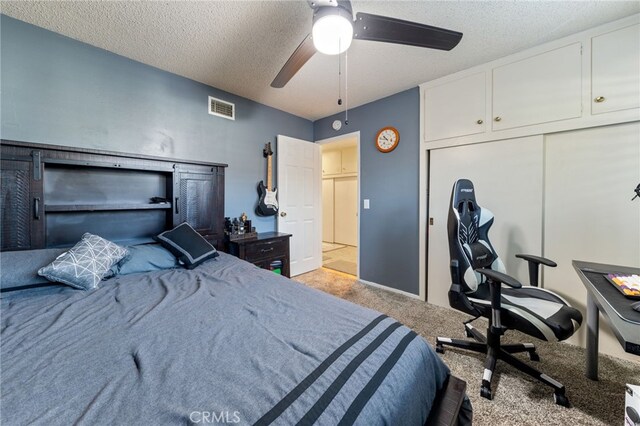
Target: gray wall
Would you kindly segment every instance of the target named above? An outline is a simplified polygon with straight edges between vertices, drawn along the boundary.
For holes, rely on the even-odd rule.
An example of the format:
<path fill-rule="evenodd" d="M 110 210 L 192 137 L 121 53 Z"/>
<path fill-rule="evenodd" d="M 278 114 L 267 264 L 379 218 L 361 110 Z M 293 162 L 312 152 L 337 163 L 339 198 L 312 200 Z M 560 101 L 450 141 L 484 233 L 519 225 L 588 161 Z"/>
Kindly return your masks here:
<path fill-rule="evenodd" d="M 361 178 L 360 273 L 362 279 L 415 294 L 419 293 L 418 225 L 419 165 L 419 91 L 417 87 L 362 106 L 349 111 L 349 125 L 343 125 L 340 131 L 334 131 L 330 125 L 336 119 L 344 120 L 344 113 L 324 118 L 314 123 L 314 141 L 352 132 L 360 131 Z M 400 142 L 394 151 L 384 154 L 375 149 L 374 139 L 379 129 L 386 126 L 396 127 L 400 134 Z M 362 209 L 362 199 L 370 199 L 371 206 L 369 210 Z"/>
<path fill-rule="evenodd" d="M 265 178 L 266 166 L 262 153 L 262 146 L 270 140 L 275 147 L 275 135 L 282 134 L 307 140 L 312 140 L 313 126 L 310 121 L 292 115 L 140 63 L 0 14 L 1 46 L 1 138 L 6 139 L 172 157 L 186 159 L 228 163 L 226 179 L 226 216 L 237 216 L 246 211 L 259 231 L 270 231 L 275 229 L 275 218 L 257 218 L 253 212 L 257 197 L 255 188 L 258 181 Z M 207 111 L 208 95 L 236 103 L 236 121 L 209 115 Z"/>

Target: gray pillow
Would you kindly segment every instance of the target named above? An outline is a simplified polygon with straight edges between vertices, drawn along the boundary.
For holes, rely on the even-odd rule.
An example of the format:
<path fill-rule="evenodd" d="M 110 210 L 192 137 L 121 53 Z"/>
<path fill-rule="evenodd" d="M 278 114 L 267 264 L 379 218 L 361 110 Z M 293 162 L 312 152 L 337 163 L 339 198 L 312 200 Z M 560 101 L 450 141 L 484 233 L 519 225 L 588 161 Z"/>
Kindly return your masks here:
<path fill-rule="evenodd" d="M 182 223 L 173 229 L 159 234 L 156 238 L 161 244 L 175 255 L 180 263 L 188 269 L 193 269 L 205 261 L 219 256 L 216 249 L 202 236 L 186 222 Z"/>
<path fill-rule="evenodd" d="M 111 268 L 116 275 L 123 275 L 169 269 L 175 268 L 179 266 L 177 259 L 173 254 L 159 244 L 144 244 L 140 245 L 128 246 L 129 255 Z"/>
<path fill-rule="evenodd" d="M 39 270 L 38 274 L 45 277 L 49 280 L 63 283 L 75 288 L 87 290 L 96 288 L 103 277 L 110 271 L 111 267 L 124 258 L 129 253 L 126 249 L 96 235 L 85 233 L 82 238 L 72 249 L 56 258 L 53 262 Z"/>
<path fill-rule="evenodd" d="M 0 254 L 0 265 L 1 269 L 0 282 L 0 289 L 5 290 L 46 283 L 51 283 L 47 279 L 37 274 L 39 268 L 44 266 L 50 263 L 68 249 L 54 248 L 52 249 L 29 250 L 2 252 Z"/>

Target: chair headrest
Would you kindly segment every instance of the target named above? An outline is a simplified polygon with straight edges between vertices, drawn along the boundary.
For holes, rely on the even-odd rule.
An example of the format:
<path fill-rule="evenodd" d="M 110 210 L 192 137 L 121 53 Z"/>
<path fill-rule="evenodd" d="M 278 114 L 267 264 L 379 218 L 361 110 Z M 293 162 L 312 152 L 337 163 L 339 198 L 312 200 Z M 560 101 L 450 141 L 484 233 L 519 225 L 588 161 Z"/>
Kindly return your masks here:
<path fill-rule="evenodd" d="M 463 202 L 472 202 L 475 206 L 476 204 L 475 192 L 473 184 L 470 180 L 466 179 L 460 179 L 455 182 L 453 189 L 451 198 L 452 202 L 452 208 L 456 209 Z"/>

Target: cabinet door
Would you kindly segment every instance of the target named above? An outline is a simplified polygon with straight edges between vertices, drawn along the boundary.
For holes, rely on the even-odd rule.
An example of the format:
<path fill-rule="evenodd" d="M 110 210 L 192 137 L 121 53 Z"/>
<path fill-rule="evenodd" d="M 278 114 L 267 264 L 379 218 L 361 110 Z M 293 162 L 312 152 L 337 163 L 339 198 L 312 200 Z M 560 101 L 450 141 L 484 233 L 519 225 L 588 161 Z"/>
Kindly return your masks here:
<path fill-rule="evenodd" d="M 330 178 L 328 179 L 323 179 L 322 184 L 322 192 L 323 226 L 322 238 L 324 242 L 334 243 L 334 179 Z"/>
<path fill-rule="evenodd" d="M 427 88 L 425 92 L 425 118 L 425 140 L 430 141 L 485 132 L 486 100 L 486 90 L 485 73 L 481 72 L 450 82 L 438 86 Z"/>
<path fill-rule="evenodd" d="M 357 147 L 353 146 L 355 147 L 346 148 L 342 150 L 341 159 L 342 165 L 341 173 L 357 173 Z"/>
<path fill-rule="evenodd" d="M 331 151 L 327 151 L 322 153 L 322 175 L 333 175 L 341 173 L 341 152 L 338 150 Z"/>
<path fill-rule="evenodd" d="M 527 263 L 513 257 L 518 253 L 540 254 L 542 246 L 542 195 L 543 151 L 542 136 L 529 137 L 440 149 L 430 151 L 430 182 L 428 215 L 434 220 L 428 231 L 428 268 L 427 301 L 442 306 L 449 306 L 447 294 L 451 283 L 449 247 L 447 225 L 452 187 L 457 178 L 468 178 L 474 183 L 478 204 L 495 214 L 495 221 L 489 233 L 490 240 L 505 264 L 508 273 L 519 279 L 524 283 L 528 283 Z M 487 164 L 499 164 L 499 167 L 483 167 Z"/>
<path fill-rule="evenodd" d="M 640 23 L 592 38 L 592 101 L 591 108 L 592 114 L 596 114 L 640 107 Z"/>
<path fill-rule="evenodd" d="M 347 178 L 336 178 L 334 184 L 335 212 L 334 216 L 335 226 L 334 238 L 336 243 L 345 244 L 355 246 L 357 245 L 357 210 L 358 206 L 357 191 L 357 177 L 349 177 Z"/>
<path fill-rule="evenodd" d="M 492 127 L 494 131 L 580 117 L 582 108 L 581 89 L 581 43 L 576 43 L 493 69 L 493 116 Z"/>
<path fill-rule="evenodd" d="M 217 174 L 185 171 L 176 172 L 177 176 L 174 189 L 174 226 L 186 221 L 201 234 L 212 238 L 217 237 L 217 234 L 220 229 L 220 215 L 225 213 L 214 211 L 215 199 L 219 194 L 216 180 Z"/>
<path fill-rule="evenodd" d="M 29 161 L 19 161 L 1 160 L 1 206 L 0 210 L 2 227 L 1 242 L 2 250 L 16 250 L 42 248 L 44 244 L 44 207 L 41 180 L 36 181 L 33 177 L 33 163 Z"/>

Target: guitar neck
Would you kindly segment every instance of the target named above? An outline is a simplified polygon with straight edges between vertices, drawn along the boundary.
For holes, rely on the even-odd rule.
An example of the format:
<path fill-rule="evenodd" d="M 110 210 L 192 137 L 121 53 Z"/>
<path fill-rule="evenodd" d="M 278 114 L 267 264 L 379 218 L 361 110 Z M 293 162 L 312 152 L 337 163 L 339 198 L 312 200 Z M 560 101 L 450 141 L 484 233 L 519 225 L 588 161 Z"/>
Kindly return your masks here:
<path fill-rule="evenodd" d="M 272 179 L 272 155 L 268 155 L 270 156 L 267 156 L 267 188 L 268 192 L 273 190 Z"/>

